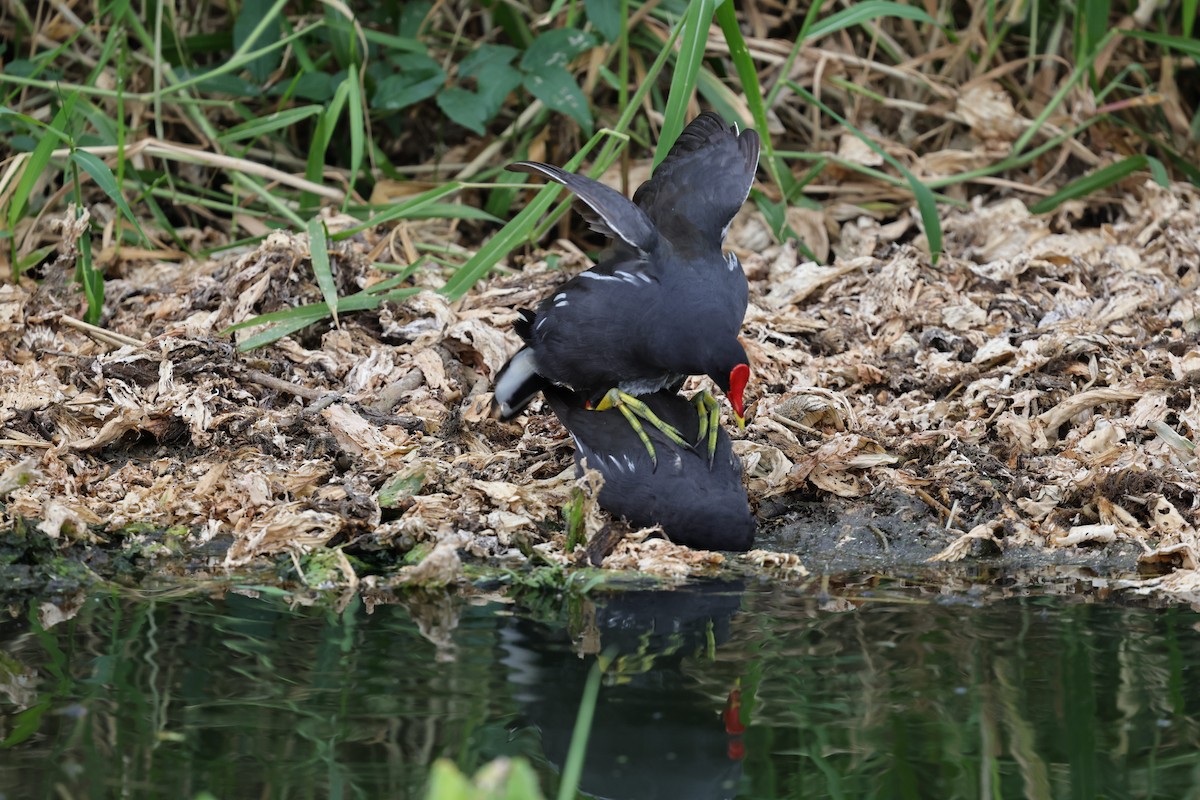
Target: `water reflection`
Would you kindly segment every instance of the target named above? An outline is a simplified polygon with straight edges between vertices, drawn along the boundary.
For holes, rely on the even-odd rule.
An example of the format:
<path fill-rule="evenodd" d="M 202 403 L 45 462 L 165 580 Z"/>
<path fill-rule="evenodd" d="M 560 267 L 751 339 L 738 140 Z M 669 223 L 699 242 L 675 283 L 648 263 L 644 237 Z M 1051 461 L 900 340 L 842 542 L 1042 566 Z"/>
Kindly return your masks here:
<path fill-rule="evenodd" d="M 240 595 L 152 602 L 100 597 L 51 627 L 11 618 L 0 626 L 0 799 L 67 797 L 315 797 L 420 798 L 429 763 L 444 755 L 470 772 L 498 755 L 524 755 L 534 762 L 546 793 L 554 796 L 588 670 L 601 652 L 609 655 L 581 786 L 589 796 L 648 798 L 1188 797 L 1200 795 L 1200 615 L 1186 608 L 1124 607 L 1083 598 L 941 598 L 917 586 L 873 597 L 869 587 L 832 587 L 822 596 L 757 586 L 706 585 L 683 593 L 628 592 L 607 596 L 545 593 L 517 604 L 452 599 L 333 612 Z"/>
<path fill-rule="evenodd" d="M 635 800 L 733 798 L 740 783 L 742 753 L 739 691 L 735 680 L 715 694 L 703 692 L 683 671 L 684 660 L 712 660 L 718 647 L 729 638 L 731 620 L 741 605 L 741 583 L 715 582 L 700 585 L 689 592 L 641 591 L 627 592 L 585 603 L 569 626 L 517 617 L 501 630 L 502 659 L 525 719 L 538 728 L 546 757 L 558 767 L 564 763 L 583 689 L 594 655 L 601 653 L 607 663 L 579 788 L 589 796 Z"/>

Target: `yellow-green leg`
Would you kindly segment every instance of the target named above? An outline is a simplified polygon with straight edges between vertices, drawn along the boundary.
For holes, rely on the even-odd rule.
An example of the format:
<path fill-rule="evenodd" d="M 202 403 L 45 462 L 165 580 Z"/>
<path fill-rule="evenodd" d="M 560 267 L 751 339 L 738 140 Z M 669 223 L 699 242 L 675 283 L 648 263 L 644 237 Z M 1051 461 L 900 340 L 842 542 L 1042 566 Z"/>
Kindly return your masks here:
<path fill-rule="evenodd" d="M 720 411 L 719 402 L 705 389 L 693 396 L 692 401 L 696 406 L 699 418 L 699 432 L 696 444 L 706 441 L 706 449 L 710 470 L 715 460 L 715 454 L 718 438 Z"/>
<path fill-rule="evenodd" d="M 659 430 L 671 441 L 685 448 L 691 447 L 675 427 L 661 420 L 645 403 L 634 396 L 616 389 L 611 389 L 595 407 L 599 412 L 615 407 L 622 413 L 645 447 L 655 468 L 657 467 L 656 449 L 638 418 L 645 421 Z"/>

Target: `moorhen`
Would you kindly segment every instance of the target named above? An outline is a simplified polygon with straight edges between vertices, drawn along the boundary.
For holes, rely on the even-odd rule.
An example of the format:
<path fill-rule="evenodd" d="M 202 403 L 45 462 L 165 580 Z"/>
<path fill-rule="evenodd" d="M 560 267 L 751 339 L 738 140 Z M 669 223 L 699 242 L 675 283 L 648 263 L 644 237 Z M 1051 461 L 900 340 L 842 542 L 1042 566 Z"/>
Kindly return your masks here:
<path fill-rule="evenodd" d="M 744 389 L 749 377 L 748 359 L 738 337 L 748 303 L 748 282 L 736 256 L 721 249 L 731 221 L 748 196 L 758 164 L 759 136 L 752 130 L 740 131 L 709 111 L 686 127 L 651 179 L 638 189 L 632 202 L 616 190 L 590 179 L 540 162 L 517 162 L 508 169 L 539 174 L 570 188 L 587 207 L 583 213 L 593 229 L 613 238 L 613 246 L 597 265 L 566 282 L 522 321 L 527 331 L 526 344 L 496 376 L 494 412 L 503 420 L 515 416 L 537 393 L 554 384 L 584 394 L 595 409 L 617 405 L 656 464 L 655 447 L 633 415 L 639 415 L 678 445 L 687 444 L 676 430 L 660 421 L 637 397 L 680 385 L 688 375 L 706 374 L 728 395 L 738 426 L 744 425 Z M 709 461 L 717 457 L 719 406 L 706 391 L 695 398 L 702 418 L 695 442 L 706 438 Z"/>
<path fill-rule="evenodd" d="M 702 549 L 744 551 L 752 547 L 756 526 L 742 481 L 742 466 L 724 429 L 718 427 L 713 461 L 690 447 L 677 445 L 656 427 L 646 430 L 663 452 L 656 466 L 643 446 L 636 431 L 614 410 L 598 411 L 587 408 L 582 396 L 560 387 L 547 386 L 543 396 L 575 442 L 577 471 L 582 474 L 584 461 L 605 478 L 598 499 L 601 508 L 639 528 L 660 524 L 668 538 L 675 543 Z M 691 402 L 677 393 L 661 390 L 640 398 L 654 415 L 689 438 L 699 435 L 700 421 Z"/>

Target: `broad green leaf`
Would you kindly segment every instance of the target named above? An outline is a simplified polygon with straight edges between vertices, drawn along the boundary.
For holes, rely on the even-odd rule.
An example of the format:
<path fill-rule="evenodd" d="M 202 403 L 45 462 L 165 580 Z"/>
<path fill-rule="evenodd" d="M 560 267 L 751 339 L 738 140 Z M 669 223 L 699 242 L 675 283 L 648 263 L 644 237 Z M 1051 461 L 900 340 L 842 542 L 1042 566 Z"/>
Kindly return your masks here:
<path fill-rule="evenodd" d="M 384 79 L 377 85 L 371 104 L 373 108 L 381 110 L 399 110 L 431 97 L 440 89 L 445 80 L 445 74 L 439 65 L 428 56 L 416 54 L 408 54 L 393 59 L 400 71 Z"/>
<path fill-rule="evenodd" d="M 322 72 L 301 74 L 295 81 L 292 88 L 293 93 L 297 98 L 323 103 L 328 101 L 334 94 L 340 82 L 334 75 Z"/>
<path fill-rule="evenodd" d="M 397 33 L 400 37 L 414 40 L 420 38 L 422 27 L 428 17 L 433 4 L 424 0 L 418 2 L 404 2 L 400 10 L 400 18 Z"/>
<path fill-rule="evenodd" d="M 281 28 L 277 12 L 272 13 L 273 0 L 243 0 L 241 7 L 233 26 L 233 38 L 235 49 L 251 48 L 279 39 L 281 35 Z M 263 54 L 248 62 L 245 66 L 254 80 L 260 83 L 265 83 L 269 76 L 282 62 L 282 50 L 275 50 Z M 249 40 L 256 30 L 258 33 L 254 41 Z"/>
<path fill-rule="evenodd" d="M 465 77 L 480 77 L 500 66 L 509 67 L 520 51 L 513 47 L 505 45 L 489 44 L 481 44 L 465 56 L 458 64 L 458 75 Z"/>
<path fill-rule="evenodd" d="M 480 101 L 486 104 L 487 114 L 485 118 L 489 120 L 498 113 L 504 101 L 514 89 L 521 85 L 522 75 L 518 70 L 510 66 L 502 64 L 497 64 L 476 77 L 477 91 Z"/>
<path fill-rule="evenodd" d="M 591 134 L 593 126 L 593 120 L 586 98 L 570 72 L 564 69 L 547 69 L 541 74 L 528 74 L 523 82 L 526 89 L 549 108 L 569 116 L 577 122 L 586 134 Z"/>
<path fill-rule="evenodd" d="M 522 75 L 518 70 L 505 64 L 497 64 L 492 68 L 480 73 L 476 79 L 478 91 L 474 92 L 458 87 L 448 87 L 437 94 L 437 102 L 442 111 L 455 122 L 474 131 L 480 135 L 484 135 L 486 124 L 497 114 L 506 98 L 522 81 Z"/>
<path fill-rule="evenodd" d="M 609 42 L 614 42 L 620 37 L 621 33 L 620 0 L 585 0 L 585 7 L 588 19 L 600 34 Z"/>
<path fill-rule="evenodd" d="M 481 136 L 485 134 L 485 125 L 489 118 L 486 114 L 486 110 L 482 101 L 476 93 L 456 87 L 449 87 L 438 93 L 436 97 L 437 105 L 447 117 L 457 124 L 468 129 Z"/>
<path fill-rule="evenodd" d="M 564 70 L 576 56 L 595 45 L 595 38 L 590 32 L 561 28 L 547 31 L 537 36 L 523 55 L 520 64 L 522 69 L 530 73 L 542 74 L 551 69 Z"/>

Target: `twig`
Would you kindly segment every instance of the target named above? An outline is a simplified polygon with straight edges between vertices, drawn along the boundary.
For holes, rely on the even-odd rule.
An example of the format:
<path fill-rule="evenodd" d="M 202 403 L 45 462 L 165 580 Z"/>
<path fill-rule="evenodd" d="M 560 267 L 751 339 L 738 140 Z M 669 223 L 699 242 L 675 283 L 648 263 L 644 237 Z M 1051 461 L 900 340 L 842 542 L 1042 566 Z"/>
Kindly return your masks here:
<path fill-rule="evenodd" d="M 64 315 L 59 317 L 60 321 L 69 327 L 73 327 L 102 342 L 119 346 L 131 346 L 140 347 L 145 344 L 140 340 L 81 321 Z"/>

